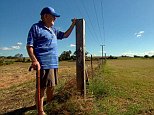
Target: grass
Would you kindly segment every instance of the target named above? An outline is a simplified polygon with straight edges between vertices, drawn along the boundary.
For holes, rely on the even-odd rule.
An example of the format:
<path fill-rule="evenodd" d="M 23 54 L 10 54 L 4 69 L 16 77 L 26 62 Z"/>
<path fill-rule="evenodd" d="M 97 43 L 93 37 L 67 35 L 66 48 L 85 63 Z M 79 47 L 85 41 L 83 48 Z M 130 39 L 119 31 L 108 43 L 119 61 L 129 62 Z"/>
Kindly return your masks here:
<path fill-rule="evenodd" d="M 153 72 L 154 64 L 153 66 L 154 60 L 145 60 L 139 59 L 141 60 L 108 60 L 107 63 L 104 68 L 100 69 L 92 82 L 95 84 L 91 86 L 92 91 L 94 92 L 95 101 L 97 114 L 118 115 L 127 115 L 146 114 L 150 114 L 150 115 L 154 114 L 154 70 Z"/>
<path fill-rule="evenodd" d="M 95 73 L 92 77 L 89 73 L 90 77 L 89 84 L 87 87 L 87 98 L 85 99 L 81 96 L 77 90 L 76 86 L 75 73 L 76 68 L 75 67 L 75 62 L 60 62 L 59 74 L 60 80 L 59 78 L 59 83 L 56 89 L 54 100 L 50 103 L 45 105 L 44 107 L 47 114 L 61 115 L 78 115 L 76 114 L 85 115 L 138 115 L 136 114 L 143 115 L 154 115 L 154 70 L 153 72 L 154 64 L 154 59 L 121 59 L 119 60 L 107 60 L 106 65 L 99 68 L 95 69 Z M 19 83 L 13 84 L 12 86 L 0 89 L 0 100 L 1 110 L 0 114 L 4 113 L 11 114 L 10 110 L 14 112 L 13 114 L 21 114 L 32 115 L 36 114 L 36 111 L 34 105 L 35 81 L 34 77 L 33 79 L 29 78 L 27 81 Z M 19 71 L 23 72 L 25 76 L 29 77 L 30 73 L 27 73 L 23 70 L 27 68 L 29 64 L 25 66 L 21 64 L 18 64 Z M 17 65 L 2 66 L 2 73 L 3 79 L 7 68 L 11 67 L 11 69 Z M 99 65 L 96 61 L 94 64 L 95 68 Z M 8 72 L 8 80 L 12 79 Z M 91 62 L 86 62 L 88 68 L 89 66 Z M 13 73 L 14 76 L 17 73 Z M 20 80 L 20 76 L 17 81 Z"/>
<path fill-rule="evenodd" d="M 1 66 L 0 73 L 0 80 L 4 82 L 0 83 L 1 88 L 0 89 L 0 114 L 27 114 L 25 115 L 33 114 L 31 115 L 36 114 L 34 98 L 35 90 L 35 76 L 34 78 L 35 72 L 36 71 L 28 72 L 28 70 L 30 63 L 13 63 L 15 64 Z M 50 104 L 45 105 L 45 110 L 48 114 L 53 113 L 57 114 L 64 113 L 69 113 L 73 114 L 76 113 L 80 113 L 81 109 L 84 108 L 85 104 L 82 98 L 77 92 L 78 92 L 76 88 L 75 71 L 76 70 L 75 66 L 75 62 L 68 62 L 62 61 L 64 62 L 60 62 L 59 75 L 59 83 L 57 87 L 56 88 L 55 97 L 52 103 Z M 87 65 L 91 63 L 86 61 Z M 97 61 L 94 65 L 95 66 L 97 65 Z M 73 104 L 76 103 L 75 105 Z"/>
<path fill-rule="evenodd" d="M 33 80 L 34 81 L 30 81 L 20 84 L 21 85 L 16 85 L 9 87 L 11 88 L 1 89 L 0 92 L 0 97 L 1 97 L 0 99 L 1 111 L 6 112 L 14 110 L 15 108 L 19 108 L 26 107 L 34 105 L 34 100 L 33 102 L 35 90 L 34 88 L 35 86 L 35 81 Z"/>

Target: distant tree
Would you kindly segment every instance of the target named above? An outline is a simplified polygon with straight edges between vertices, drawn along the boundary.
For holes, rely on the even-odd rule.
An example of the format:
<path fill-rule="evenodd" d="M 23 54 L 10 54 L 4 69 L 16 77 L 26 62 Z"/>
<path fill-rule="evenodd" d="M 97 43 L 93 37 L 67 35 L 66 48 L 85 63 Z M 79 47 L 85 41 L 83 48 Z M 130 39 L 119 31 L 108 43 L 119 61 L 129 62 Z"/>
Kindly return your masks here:
<path fill-rule="evenodd" d="M 63 51 L 59 58 L 60 62 L 62 60 L 70 60 L 71 58 L 71 53 L 73 53 L 69 50 L 70 51 Z"/>
<path fill-rule="evenodd" d="M 0 59 L 4 59 L 6 57 L 4 56 L 0 56 Z"/>
<path fill-rule="evenodd" d="M 7 56 L 7 59 L 13 59 L 15 57 L 9 56 Z"/>
<path fill-rule="evenodd" d="M 85 57 L 86 56 L 90 53 L 86 51 L 85 53 Z"/>
<path fill-rule="evenodd" d="M 24 57 L 22 61 L 22 62 L 26 62 L 26 58 Z"/>
<path fill-rule="evenodd" d="M 147 55 L 145 55 L 144 58 L 149 58 L 149 56 Z"/>
<path fill-rule="evenodd" d="M 149 58 L 149 56 L 147 55 L 145 55 L 144 58 Z"/>
<path fill-rule="evenodd" d="M 76 50 L 73 54 L 75 57 L 77 55 L 77 51 Z"/>
<path fill-rule="evenodd" d="M 128 57 L 126 55 L 122 55 L 121 57 Z"/>
<path fill-rule="evenodd" d="M 76 60 L 76 52 L 77 54 L 76 50 L 71 56 L 71 60 Z"/>
<path fill-rule="evenodd" d="M 154 58 L 154 55 L 152 55 L 151 58 Z"/>
<path fill-rule="evenodd" d="M 77 51 L 74 51 L 73 55 L 70 49 L 69 51 L 63 51 L 59 57 L 59 59 L 60 61 L 65 60 L 72 60 L 70 59 L 75 60 L 76 60 Z M 89 52 L 86 51 L 85 54 L 86 58 L 89 53 Z M 72 54 L 72 55 L 71 56 L 71 54 Z"/>
<path fill-rule="evenodd" d="M 71 57 L 72 60 L 76 60 L 77 51 L 74 51 L 73 55 Z M 86 51 L 85 54 L 86 59 L 88 57 L 86 56 L 90 53 Z"/>
<path fill-rule="evenodd" d="M 116 59 L 118 58 L 111 55 L 106 59 Z"/>
<path fill-rule="evenodd" d="M 141 56 L 134 55 L 134 58 L 140 58 Z"/>
<path fill-rule="evenodd" d="M 14 57 L 18 58 L 22 58 L 23 56 L 23 54 L 18 53 L 17 55 L 16 53 Z"/>

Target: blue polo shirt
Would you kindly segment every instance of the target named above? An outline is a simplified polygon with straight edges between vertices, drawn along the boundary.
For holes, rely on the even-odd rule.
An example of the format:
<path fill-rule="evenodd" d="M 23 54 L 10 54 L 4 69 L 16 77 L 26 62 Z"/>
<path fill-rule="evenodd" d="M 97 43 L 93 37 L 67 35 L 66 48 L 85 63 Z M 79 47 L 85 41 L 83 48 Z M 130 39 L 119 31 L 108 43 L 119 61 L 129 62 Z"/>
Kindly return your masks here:
<path fill-rule="evenodd" d="M 42 21 L 40 21 L 37 23 L 32 25 L 32 26 L 28 34 L 27 42 L 27 46 L 31 46 L 35 49 L 34 50 L 35 55 L 41 66 L 41 69 L 47 69 L 58 68 L 58 54 L 57 43 L 57 39 L 63 39 L 64 37 L 64 32 L 59 31 L 52 27 L 50 29 L 44 26 Z"/>

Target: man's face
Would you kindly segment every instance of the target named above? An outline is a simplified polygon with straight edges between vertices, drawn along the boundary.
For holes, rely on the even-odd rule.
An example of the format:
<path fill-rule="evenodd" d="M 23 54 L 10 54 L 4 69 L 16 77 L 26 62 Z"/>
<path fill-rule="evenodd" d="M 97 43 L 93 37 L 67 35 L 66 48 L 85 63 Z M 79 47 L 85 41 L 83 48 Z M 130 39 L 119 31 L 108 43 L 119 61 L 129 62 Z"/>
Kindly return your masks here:
<path fill-rule="evenodd" d="M 46 21 L 52 25 L 50 26 L 53 26 L 56 19 L 56 17 L 50 14 L 46 14 Z"/>

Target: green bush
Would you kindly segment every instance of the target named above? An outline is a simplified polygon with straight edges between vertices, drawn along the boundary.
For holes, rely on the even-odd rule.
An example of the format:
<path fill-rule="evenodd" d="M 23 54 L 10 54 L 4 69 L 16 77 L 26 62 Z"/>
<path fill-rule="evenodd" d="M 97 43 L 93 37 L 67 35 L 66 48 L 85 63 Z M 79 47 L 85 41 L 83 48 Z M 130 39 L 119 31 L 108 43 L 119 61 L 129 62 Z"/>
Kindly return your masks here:
<path fill-rule="evenodd" d="M 0 66 L 5 65 L 9 65 L 14 63 L 15 62 L 11 61 L 0 60 Z"/>

